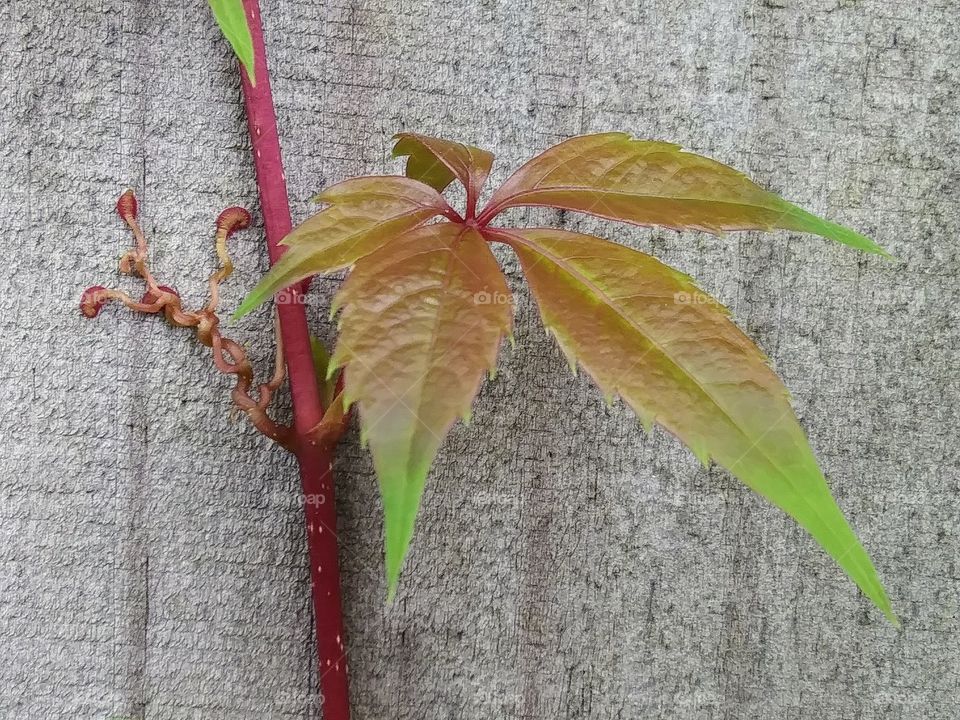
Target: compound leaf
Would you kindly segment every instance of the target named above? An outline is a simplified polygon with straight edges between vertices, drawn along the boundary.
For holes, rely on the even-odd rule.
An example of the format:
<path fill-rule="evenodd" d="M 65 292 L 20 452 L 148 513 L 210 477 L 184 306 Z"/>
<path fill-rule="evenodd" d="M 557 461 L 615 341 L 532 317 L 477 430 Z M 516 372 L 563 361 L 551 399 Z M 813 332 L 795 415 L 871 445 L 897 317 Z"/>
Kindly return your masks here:
<path fill-rule="evenodd" d="M 464 145 L 459 143 L 412 133 L 399 133 L 394 136 L 396 143 L 393 149 L 394 157 L 408 156 L 405 172 L 407 176 L 425 183 L 441 192 L 456 178 L 474 197 L 478 195 L 491 169 L 494 157 L 492 153 L 473 146 Z"/>
<path fill-rule="evenodd" d="M 302 223 L 280 242 L 289 249 L 247 296 L 234 314 L 234 319 L 241 317 L 283 289 L 309 276 L 336 271 L 352 265 L 359 259 L 412 228 L 445 211 L 449 206 L 437 191 L 417 181 L 398 176 L 353 178 L 333 186 L 317 196 L 316 200 L 330 205 Z"/>
<path fill-rule="evenodd" d="M 255 58 L 252 38 L 243 5 L 242 0 L 209 0 L 210 6 L 219 27 L 246 71 L 252 85 L 256 85 L 255 76 Z"/>
<path fill-rule="evenodd" d="M 411 230 L 396 242 L 360 259 L 334 299 L 334 311 L 342 308 L 339 337 L 328 372 L 344 367 L 344 407 L 359 404 L 362 440 L 369 444 L 381 490 L 385 517 L 386 566 L 389 594 L 392 598 L 411 538 L 428 471 L 443 439 L 458 418 L 469 419 L 471 405 L 486 372 L 493 369 L 501 339 L 512 331 L 512 307 L 506 281 L 489 247 L 474 229 L 445 222 Z"/>
<path fill-rule="evenodd" d="M 873 602 L 896 624 L 890 605 L 869 558 L 835 502 L 790 405 L 788 394 L 757 347 L 729 320 L 727 310 L 697 288 L 689 278 L 643 253 L 594 237 L 559 230 L 558 229 L 486 230 L 487 237 L 509 244 L 517 254 L 546 326 L 555 336 L 573 366 L 578 362 L 594 378 L 606 397 L 622 396 L 648 429 L 655 421 L 686 443 L 705 464 L 712 458 L 798 521 L 816 539 Z"/>
<path fill-rule="evenodd" d="M 552 206 L 646 226 L 654 225 L 677 229 L 696 229 L 718 234 L 730 230 L 763 230 L 784 229 L 812 233 L 869 252 L 886 255 L 885 251 L 868 238 L 844 227 L 822 219 L 761 188 L 742 174 L 713 160 L 681 150 L 679 146 L 663 142 L 635 140 L 625 133 L 612 132 L 577 137 L 554 146 L 525 164 L 498 189 L 481 216 L 488 219 L 505 209 L 518 206 Z"/>

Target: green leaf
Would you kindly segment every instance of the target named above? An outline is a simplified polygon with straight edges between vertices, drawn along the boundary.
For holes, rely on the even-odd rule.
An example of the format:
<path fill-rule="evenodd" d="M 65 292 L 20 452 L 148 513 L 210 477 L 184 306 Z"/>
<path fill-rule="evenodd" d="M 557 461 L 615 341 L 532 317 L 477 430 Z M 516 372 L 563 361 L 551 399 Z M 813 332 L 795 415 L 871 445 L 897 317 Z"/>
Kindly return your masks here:
<path fill-rule="evenodd" d="M 386 568 L 389 598 L 393 596 L 411 539 L 427 475 L 442 441 L 458 418 L 468 418 L 473 400 L 487 372 L 493 368 L 502 338 L 511 332 L 513 310 L 506 281 L 491 250 L 475 230 L 444 221 L 410 231 L 397 242 L 360 259 L 334 300 L 334 309 L 342 308 L 339 337 L 330 367 L 344 367 L 344 406 L 359 405 L 361 439 L 369 444 L 381 490 L 385 517 Z"/>
<path fill-rule="evenodd" d="M 242 0 L 209 0 L 211 9 L 222 32 L 228 41 L 245 70 L 250 80 L 251 85 L 256 85 L 255 72 L 255 57 L 252 38 L 243 5 Z"/>
<path fill-rule="evenodd" d="M 336 184 L 317 196 L 317 200 L 331 205 L 300 224 L 280 242 L 289 248 L 244 300 L 233 316 L 234 321 L 248 313 L 281 290 L 311 275 L 334 272 L 350 266 L 362 257 L 442 212 L 450 207 L 437 191 L 420 182 L 400 176 L 355 178 Z"/>
<path fill-rule="evenodd" d="M 700 230 L 717 234 L 733 230 L 763 230 L 784 229 L 812 233 L 869 252 L 887 256 L 886 252 L 869 238 L 844 227 L 820 218 L 759 187 L 740 172 L 713 160 L 682 150 L 677 144 L 633 139 L 626 133 L 611 132 L 572 138 L 545 151 L 521 167 L 495 192 L 480 217 L 487 221 L 507 208 L 523 206 L 547 206 L 581 212 L 638 225 Z"/>
<path fill-rule="evenodd" d="M 573 367 L 578 363 L 592 376 L 608 399 L 621 395 L 648 429 L 656 422 L 685 442 L 705 465 L 712 458 L 799 522 L 810 533 L 895 625 L 897 621 L 870 559 L 835 502 L 792 409 L 787 392 L 758 348 L 729 320 L 727 310 L 683 275 L 646 254 L 595 237 L 549 228 L 485 231 L 486 237 L 508 243 L 516 253 L 548 330 L 554 334 Z"/>

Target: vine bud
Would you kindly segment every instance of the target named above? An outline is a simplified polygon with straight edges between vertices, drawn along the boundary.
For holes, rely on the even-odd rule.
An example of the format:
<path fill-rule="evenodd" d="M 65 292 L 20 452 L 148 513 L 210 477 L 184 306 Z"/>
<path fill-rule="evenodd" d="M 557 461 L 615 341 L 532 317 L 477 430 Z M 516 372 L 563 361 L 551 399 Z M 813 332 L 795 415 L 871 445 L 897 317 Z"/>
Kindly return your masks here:
<path fill-rule="evenodd" d="M 136 220 L 138 215 L 138 203 L 133 191 L 128 189 L 119 198 L 116 205 L 116 209 L 119 216 L 125 221 Z"/>

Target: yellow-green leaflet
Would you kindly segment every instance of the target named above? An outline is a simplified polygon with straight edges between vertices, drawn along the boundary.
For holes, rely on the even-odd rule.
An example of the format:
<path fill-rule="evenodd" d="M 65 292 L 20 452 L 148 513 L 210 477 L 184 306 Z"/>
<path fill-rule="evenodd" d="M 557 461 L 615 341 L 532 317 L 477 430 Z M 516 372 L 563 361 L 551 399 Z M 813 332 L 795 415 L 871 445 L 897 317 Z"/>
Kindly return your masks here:
<path fill-rule="evenodd" d="M 869 238 L 840 225 L 820 218 L 761 188 L 740 172 L 708 158 L 682 150 L 678 145 L 664 142 L 632 139 L 627 133 L 610 132 L 573 138 L 548 149 L 522 166 L 492 196 L 483 214 L 492 215 L 510 207 L 527 206 L 550 206 L 646 226 L 656 225 L 682 230 L 691 229 L 717 233 L 735 230 L 762 230 L 785 229 L 811 233 L 869 252 L 884 255 L 888 254 Z"/>
<path fill-rule="evenodd" d="M 442 196 L 434 189 L 418 181 L 397 176 L 355 178 L 336 184 L 317 196 L 317 200 L 331 205 L 302 223 L 281 241 L 288 249 L 270 271 L 247 296 L 234 314 L 234 318 L 241 317 L 285 288 L 312 275 L 334 272 L 353 265 L 357 260 L 391 242 L 408 230 L 443 212 L 447 205 Z"/>
<path fill-rule="evenodd" d="M 798 521 L 824 548 L 892 622 L 897 622 L 873 565 L 834 501 L 790 404 L 788 393 L 758 348 L 729 320 L 727 311 L 686 276 L 642 252 L 592 236 L 550 228 L 492 230 L 488 235 L 508 244 L 515 250 L 546 327 L 557 339 L 572 366 L 581 365 L 597 383 L 606 398 L 622 397 L 648 429 L 656 422 L 681 439 L 705 465 L 711 458 Z"/>

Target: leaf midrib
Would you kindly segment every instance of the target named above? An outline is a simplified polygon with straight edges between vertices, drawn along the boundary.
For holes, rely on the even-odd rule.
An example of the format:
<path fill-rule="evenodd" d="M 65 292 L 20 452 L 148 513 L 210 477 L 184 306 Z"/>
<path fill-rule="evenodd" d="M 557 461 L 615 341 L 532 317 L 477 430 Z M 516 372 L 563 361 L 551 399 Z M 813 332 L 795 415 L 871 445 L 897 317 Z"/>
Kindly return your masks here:
<path fill-rule="evenodd" d="M 411 426 L 409 435 L 406 439 L 407 455 L 405 463 L 404 482 L 405 488 L 408 488 L 412 470 L 411 465 L 413 440 L 421 424 L 427 426 L 420 418 L 420 413 L 423 408 L 425 380 L 433 368 L 433 358 L 437 343 L 438 329 L 444 309 L 443 302 L 436 305 L 433 327 L 430 336 L 430 341 L 426 351 L 420 356 L 424 358 L 425 370 L 421 373 L 416 383 L 418 391 L 415 411 L 411 410 L 414 420 Z M 449 287 L 453 273 L 449 272 L 451 262 L 455 255 L 455 249 L 451 244 L 446 244 L 442 247 L 434 248 L 431 252 L 443 252 L 447 272 L 443 272 L 443 282 L 437 289 L 438 294 L 445 294 Z M 465 227 L 455 238 L 460 239 L 466 229 Z M 432 428 L 427 428 L 429 432 L 433 433 Z"/>
<path fill-rule="evenodd" d="M 646 192 L 642 193 L 633 193 L 579 185 L 540 187 L 514 193 L 503 204 L 499 206 L 501 210 L 516 206 L 542 205 L 556 207 L 549 202 L 535 203 L 516 202 L 531 195 L 554 192 L 590 192 L 599 194 L 612 195 L 625 198 L 685 202 L 694 202 L 724 205 L 749 209 L 759 209 L 771 211 L 775 211 L 779 208 L 764 205 L 699 197 L 660 195 Z M 774 223 L 779 221 L 793 210 L 793 206 L 787 201 L 779 199 L 787 206 Z M 583 212 L 589 214 L 602 214 L 591 210 L 587 210 L 579 208 L 568 208 L 576 212 Z"/>

